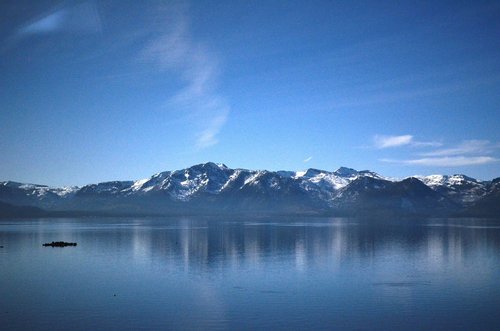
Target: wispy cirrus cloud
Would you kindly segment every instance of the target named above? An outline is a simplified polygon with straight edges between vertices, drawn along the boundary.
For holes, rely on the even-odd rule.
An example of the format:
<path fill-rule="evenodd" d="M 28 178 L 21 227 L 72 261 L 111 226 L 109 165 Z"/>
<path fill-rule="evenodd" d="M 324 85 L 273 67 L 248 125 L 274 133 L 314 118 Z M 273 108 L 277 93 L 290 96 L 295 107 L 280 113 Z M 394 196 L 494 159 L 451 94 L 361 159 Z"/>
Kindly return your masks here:
<path fill-rule="evenodd" d="M 378 149 L 392 148 L 397 147 L 405 146 L 420 147 L 437 147 L 442 146 L 442 142 L 432 141 L 416 141 L 413 135 L 406 134 L 404 135 L 376 135 L 373 137 L 374 147 Z"/>
<path fill-rule="evenodd" d="M 201 131 L 196 138 L 196 147 L 200 149 L 207 148 L 211 146 L 216 145 L 219 141 L 217 136 L 221 129 L 227 122 L 228 116 L 230 109 L 228 105 L 222 100 L 218 101 L 214 99 L 212 105 L 216 110 L 217 115 L 213 116 L 207 124 L 206 128 Z"/>
<path fill-rule="evenodd" d="M 496 149 L 500 148 L 499 144 L 494 144 L 487 140 L 466 140 L 462 142 L 462 143 L 455 147 L 440 149 L 419 154 L 425 156 L 429 156 L 433 157 L 440 156 L 446 156 L 470 154 L 490 154 Z"/>
<path fill-rule="evenodd" d="M 230 111 L 230 107 L 224 97 L 216 92 L 216 83 L 219 73 L 218 58 L 203 44 L 194 39 L 189 30 L 189 20 L 186 6 L 177 6 L 169 6 L 161 11 L 165 23 L 161 27 L 161 31 L 152 38 L 141 53 L 141 58 L 147 62 L 158 67 L 163 71 L 176 72 L 185 85 L 169 98 L 168 103 L 189 113 L 191 118 L 199 128 L 195 138 L 195 146 L 200 150 L 214 145 L 219 142 L 218 135 L 227 121 Z"/>
<path fill-rule="evenodd" d="M 62 32 L 65 33 L 94 33 L 101 32 L 102 28 L 101 19 L 95 4 L 92 0 L 75 5 L 57 8 L 49 12 L 47 12 L 40 17 L 26 24 L 17 30 L 17 37 L 23 37 L 29 35 L 36 35 Z"/>
<path fill-rule="evenodd" d="M 29 37 L 43 37 L 51 35 L 74 35 L 79 36 L 99 34 L 102 33 L 103 27 L 101 16 L 94 0 L 91 0 L 71 5 L 65 4 L 57 6 L 18 27 L 9 37 L 5 39 L 0 47 L 0 54 L 17 47 L 21 41 Z"/>
<path fill-rule="evenodd" d="M 468 166 L 487 164 L 500 161 L 499 159 L 490 155 L 496 150 L 500 148 L 500 144 L 495 144 L 487 140 L 465 140 L 453 147 L 441 148 L 415 154 L 411 157 L 407 159 L 379 159 L 383 162 L 396 163 L 408 165 L 447 167 Z M 442 143 L 426 142 L 415 142 L 412 137 L 409 142 L 401 138 L 400 140 L 404 142 L 394 146 L 410 145 L 422 147 L 441 147 Z M 394 136 L 397 137 L 405 137 L 403 136 Z"/>
<path fill-rule="evenodd" d="M 412 146 L 417 147 L 423 147 L 421 148 L 428 147 L 439 147 L 443 145 L 443 143 L 442 142 L 434 141 L 413 141 L 412 144 Z"/>
<path fill-rule="evenodd" d="M 312 160 L 312 158 L 314 157 L 310 156 L 303 160 L 304 163 L 306 163 Z"/>
<path fill-rule="evenodd" d="M 428 166 L 447 167 L 467 166 L 476 165 L 481 165 L 496 162 L 500 160 L 489 156 L 447 156 L 445 157 L 433 157 L 413 159 L 404 160 L 384 159 L 379 160 L 385 162 L 412 165 Z"/>
<path fill-rule="evenodd" d="M 396 147 L 407 145 L 411 143 L 413 139 L 413 136 L 411 135 L 387 136 L 389 135 L 375 135 L 374 137 L 374 141 L 375 147 L 380 149 Z"/>

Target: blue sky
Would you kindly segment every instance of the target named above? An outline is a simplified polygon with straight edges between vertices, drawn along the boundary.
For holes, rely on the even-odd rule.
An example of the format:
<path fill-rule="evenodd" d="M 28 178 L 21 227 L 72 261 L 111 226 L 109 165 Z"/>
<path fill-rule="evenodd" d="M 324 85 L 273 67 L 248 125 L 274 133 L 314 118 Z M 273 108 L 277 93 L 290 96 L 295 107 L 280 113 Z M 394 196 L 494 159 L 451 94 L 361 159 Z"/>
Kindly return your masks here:
<path fill-rule="evenodd" d="M 0 5 L 0 156 L 0 179 L 56 185 L 80 185 L 108 180 L 143 178 L 160 171 L 178 169 L 206 161 L 222 162 L 233 168 L 302 170 L 310 167 L 331 170 L 342 166 L 373 170 L 387 176 L 402 177 L 415 174 L 462 173 L 481 179 L 500 177 L 500 4 L 496 1 L 437 1 L 426 3 L 407 1 L 190 1 L 148 1 L 144 4 L 133 1 L 3 1 Z"/>

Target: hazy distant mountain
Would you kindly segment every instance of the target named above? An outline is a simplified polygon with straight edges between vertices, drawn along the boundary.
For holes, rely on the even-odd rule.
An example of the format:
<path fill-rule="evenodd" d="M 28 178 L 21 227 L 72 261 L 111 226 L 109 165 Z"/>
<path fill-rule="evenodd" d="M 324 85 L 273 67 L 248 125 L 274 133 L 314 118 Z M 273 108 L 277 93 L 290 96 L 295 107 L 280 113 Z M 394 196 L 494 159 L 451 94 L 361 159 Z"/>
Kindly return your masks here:
<path fill-rule="evenodd" d="M 496 178 L 487 186 L 486 193 L 473 202 L 471 206 L 466 209 L 462 214 L 472 216 L 493 217 L 499 217 L 500 213 L 500 178 Z"/>
<path fill-rule="evenodd" d="M 6 203 L 0 201 L 0 216 L 3 217 L 42 217 L 48 215 L 45 211 L 39 208 L 30 206 L 18 206 Z"/>
<path fill-rule="evenodd" d="M 384 180 L 372 177 L 362 176 L 357 178 L 345 187 L 340 189 L 335 199 L 333 200 L 335 209 L 342 212 L 347 215 L 433 215 L 443 215 L 457 211 L 459 208 L 453 201 L 431 189 L 419 180 L 413 177 L 405 179 L 401 181 L 392 181 Z"/>
<path fill-rule="evenodd" d="M 79 215 L 101 213 L 123 215 L 237 214 L 313 214 L 336 215 L 417 215 L 440 216 L 460 213 L 470 215 L 497 215 L 500 202 L 500 185 L 498 180 L 484 182 L 462 175 L 445 176 L 447 175 L 418 176 L 396 181 L 367 170 L 363 171 L 342 167 L 332 172 L 316 169 L 309 169 L 301 172 L 236 169 L 229 168 L 225 165 L 209 162 L 181 170 L 161 172 L 146 179 L 134 181 L 112 181 L 78 187 L 52 188 L 47 186 L 12 182 L 0 182 L 0 201 L 11 206 L 26 206 L 44 209 L 49 212 L 59 212 L 78 211 Z"/>
<path fill-rule="evenodd" d="M 449 198 L 458 204 L 466 206 L 470 206 L 487 193 L 490 182 L 482 182 L 464 175 L 454 175 L 450 176 L 442 175 L 433 175 L 429 176 L 418 176 L 416 177 L 432 189 L 437 192 Z"/>

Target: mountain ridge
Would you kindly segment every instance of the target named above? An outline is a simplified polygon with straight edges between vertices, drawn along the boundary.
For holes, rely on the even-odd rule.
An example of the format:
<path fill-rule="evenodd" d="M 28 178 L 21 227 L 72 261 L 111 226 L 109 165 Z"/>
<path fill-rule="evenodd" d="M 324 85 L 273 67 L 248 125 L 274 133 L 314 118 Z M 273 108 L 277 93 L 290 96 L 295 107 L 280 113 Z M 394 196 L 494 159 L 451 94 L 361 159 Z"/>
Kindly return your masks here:
<path fill-rule="evenodd" d="M 78 213 L 135 214 L 175 215 L 182 214 L 230 214 L 247 213 L 270 214 L 319 214 L 348 216 L 359 215 L 390 215 L 405 216 L 420 215 L 427 216 L 466 215 L 498 216 L 497 210 L 499 178 L 488 181 L 481 181 L 461 174 L 451 175 L 412 176 L 400 180 L 382 176 L 369 170 L 358 171 L 352 168 L 342 167 L 334 171 L 329 171 L 311 168 L 304 171 L 286 171 L 252 170 L 240 168 L 231 169 L 222 163 L 206 162 L 183 169 L 156 173 L 148 178 L 132 181 L 110 181 L 81 186 L 55 188 L 44 185 L 19 183 L 10 181 L 0 182 L 0 202 L 15 206 L 35 207 L 50 212 L 80 211 Z"/>

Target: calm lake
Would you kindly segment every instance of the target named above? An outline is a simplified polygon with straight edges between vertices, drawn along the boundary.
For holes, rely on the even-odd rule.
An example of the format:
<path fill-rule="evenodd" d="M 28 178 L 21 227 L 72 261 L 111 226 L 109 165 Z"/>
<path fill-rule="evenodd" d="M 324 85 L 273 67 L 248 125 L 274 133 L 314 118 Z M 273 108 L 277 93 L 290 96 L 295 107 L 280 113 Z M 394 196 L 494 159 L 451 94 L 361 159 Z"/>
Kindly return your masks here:
<path fill-rule="evenodd" d="M 0 291 L 0 329 L 5 330 L 146 330 L 150 329 L 173 330 L 195 329 L 266 330 L 500 330 L 500 220 L 468 219 L 376 220 L 322 218 L 217 219 L 213 218 L 112 219 L 83 219 L 0 220 Z M 60 240 L 79 243 L 77 247 L 42 247 L 43 243 Z"/>

